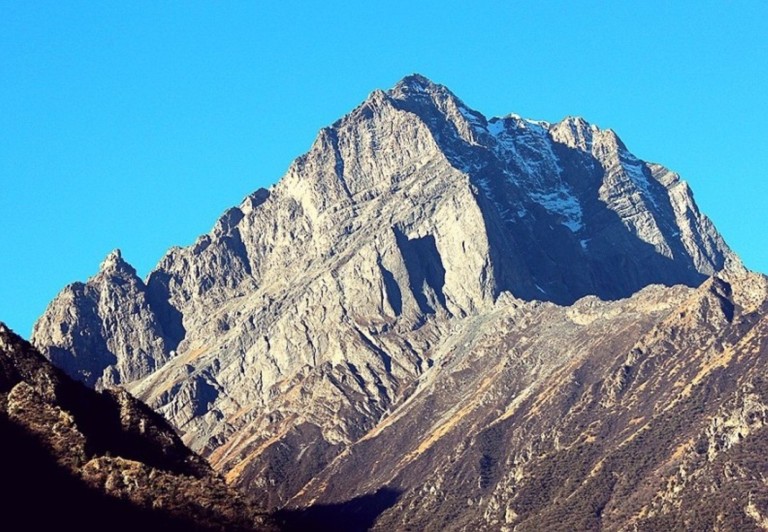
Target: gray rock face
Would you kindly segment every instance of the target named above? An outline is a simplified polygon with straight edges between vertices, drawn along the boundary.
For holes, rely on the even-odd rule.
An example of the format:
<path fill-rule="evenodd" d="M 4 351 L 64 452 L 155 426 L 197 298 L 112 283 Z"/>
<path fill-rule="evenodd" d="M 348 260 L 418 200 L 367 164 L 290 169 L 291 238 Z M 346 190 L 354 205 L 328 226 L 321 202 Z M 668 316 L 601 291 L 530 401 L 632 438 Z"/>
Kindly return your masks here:
<path fill-rule="evenodd" d="M 58 295 L 35 325 L 33 333 L 34 342 L 40 346 L 46 357 L 68 374 L 90 386 L 99 388 L 136 380 L 149 374 L 169 360 L 178 339 L 168 312 L 164 316 L 165 329 L 157 314 L 165 308 L 161 305 L 151 305 L 145 284 L 137 277 L 135 269 L 124 261 L 119 250 L 114 250 L 102 263 L 98 274 L 84 283 L 75 283 L 67 287 Z"/>
<path fill-rule="evenodd" d="M 650 284 L 695 286 L 717 271 L 741 269 L 738 261 L 709 221 L 698 211 L 688 186 L 666 168 L 636 159 L 612 130 L 602 130 L 575 117 L 553 125 L 512 116 L 488 119 L 465 105 L 447 89 L 414 74 L 386 92 L 375 91 L 351 113 L 321 132 L 308 152 L 293 162 L 284 178 L 268 190 L 259 190 L 225 213 L 212 230 L 188 248 L 172 248 L 144 283 L 117 256 L 87 283 L 69 286 L 57 297 L 34 328 L 33 341 L 52 361 L 91 385 L 127 384 L 132 392 L 165 415 L 184 435 L 185 442 L 204 454 L 235 483 L 266 493 L 269 506 L 277 507 L 298 496 L 309 481 L 406 402 L 469 320 L 482 320 L 503 298 L 569 304 L 589 294 L 608 300 L 626 297 Z"/>

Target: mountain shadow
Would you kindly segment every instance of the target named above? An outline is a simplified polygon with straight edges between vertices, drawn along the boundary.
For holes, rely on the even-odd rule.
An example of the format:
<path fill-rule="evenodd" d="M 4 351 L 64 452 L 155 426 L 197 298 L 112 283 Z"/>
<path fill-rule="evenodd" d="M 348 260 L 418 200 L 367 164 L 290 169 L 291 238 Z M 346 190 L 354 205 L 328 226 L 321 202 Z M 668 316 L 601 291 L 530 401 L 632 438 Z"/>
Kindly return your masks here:
<path fill-rule="evenodd" d="M 66 469 L 58 465 L 50 452 L 37 438 L 22 427 L 11 421 L 4 415 L 0 415 L 0 434 L 3 440 L 3 451 L 0 455 L 0 469 L 3 474 L 4 489 L 2 519 L 7 526 L 14 522 L 17 529 L 36 530 L 69 529 L 86 531 L 107 529 L 120 531 L 141 529 L 177 531 L 212 530 L 194 522 L 174 516 L 160 509 L 142 508 L 130 502 L 109 496 L 103 492 L 88 486 Z"/>
<path fill-rule="evenodd" d="M 385 487 L 371 494 L 364 495 L 342 503 L 332 504 L 321 504 L 302 509 L 285 509 L 278 511 L 275 515 L 282 529 L 287 532 L 363 532 L 369 530 L 382 513 L 396 504 L 401 492 L 395 489 Z"/>
<path fill-rule="evenodd" d="M 423 237 L 409 238 L 395 227 L 395 235 L 397 244 L 400 249 L 409 276 L 410 288 L 422 313 L 426 314 L 436 312 L 429 299 L 445 308 L 446 302 L 444 291 L 446 270 L 444 266 L 433 235 L 427 235 Z M 432 293 L 435 297 L 429 297 Z"/>

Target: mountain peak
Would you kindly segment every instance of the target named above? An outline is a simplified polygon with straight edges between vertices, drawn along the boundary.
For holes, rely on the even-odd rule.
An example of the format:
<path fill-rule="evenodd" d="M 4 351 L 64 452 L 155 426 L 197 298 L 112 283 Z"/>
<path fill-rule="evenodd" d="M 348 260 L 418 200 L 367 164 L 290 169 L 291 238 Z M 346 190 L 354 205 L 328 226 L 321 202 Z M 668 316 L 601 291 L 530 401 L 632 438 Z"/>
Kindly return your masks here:
<path fill-rule="evenodd" d="M 113 249 L 105 258 L 100 265 L 100 272 L 107 273 L 126 273 L 130 275 L 136 275 L 136 271 L 129 263 L 124 260 L 120 249 Z"/>
<path fill-rule="evenodd" d="M 603 129 L 579 116 L 567 116 L 553 127 L 554 138 L 572 147 L 576 147 L 583 150 L 590 151 L 594 140 L 599 138 L 603 144 L 607 143 L 613 145 L 615 150 L 623 151 L 627 150 L 626 146 L 613 129 L 609 128 Z"/>
<path fill-rule="evenodd" d="M 416 89 L 420 89 L 425 90 L 435 86 L 436 84 L 426 77 L 418 73 L 413 73 L 402 78 L 396 85 L 396 87 L 408 87 Z"/>
<path fill-rule="evenodd" d="M 403 78 L 391 89 L 388 92 L 389 95 L 397 99 L 406 99 L 416 97 L 425 96 L 443 91 L 450 92 L 447 88 L 442 85 L 435 83 L 426 77 L 420 74 L 414 73 Z"/>
<path fill-rule="evenodd" d="M 560 121 L 556 126 L 568 128 L 582 136 L 591 136 L 592 133 L 597 132 L 602 130 L 598 126 L 589 122 L 580 116 L 567 116 Z"/>

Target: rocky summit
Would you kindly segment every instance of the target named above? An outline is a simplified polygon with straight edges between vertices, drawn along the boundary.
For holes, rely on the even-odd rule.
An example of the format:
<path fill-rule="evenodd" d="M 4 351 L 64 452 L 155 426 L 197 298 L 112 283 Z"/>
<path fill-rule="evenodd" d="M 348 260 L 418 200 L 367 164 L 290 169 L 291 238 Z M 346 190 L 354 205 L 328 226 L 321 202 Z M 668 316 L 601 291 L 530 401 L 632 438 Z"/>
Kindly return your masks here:
<path fill-rule="evenodd" d="M 98 389 L 121 385 L 162 414 L 230 482 L 293 525 L 393 529 L 533 528 L 546 521 L 550 529 L 688 526 L 696 522 L 768 525 L 768 497 L 753 460 L 763 442 L 766 278 L 747 272 L 694 201 L 690 188 L 672 170 L 636 158 L 615 133 L 571 116 L 555 124 L 509 116 L 488 118 L 467 106 L 445 87 L 413 74 L 388 91 L 374 91 L 359 107 L 320 133 L 307 153 L 294 161 L 276 186 L 258 190 L 227 212 L 189 248 L 172 248 L 144 281 L 116 250 L 108 256 L 94 278 L 65 287 L 35 325 L 32 342 L 68 375 Z M 703 506 L 727 479 L 736 499 Z"/>

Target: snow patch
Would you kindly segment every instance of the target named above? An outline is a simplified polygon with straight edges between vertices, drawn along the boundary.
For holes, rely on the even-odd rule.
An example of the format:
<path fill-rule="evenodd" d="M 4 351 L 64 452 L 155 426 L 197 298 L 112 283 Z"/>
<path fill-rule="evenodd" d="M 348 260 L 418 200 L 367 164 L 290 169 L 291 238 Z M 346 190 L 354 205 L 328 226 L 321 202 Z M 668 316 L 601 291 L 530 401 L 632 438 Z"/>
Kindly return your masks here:
<path fill-rule="evenodd" d="M 486 130 L 496 142 L 490 147 L 501 160 L 508 161 L 521 170 L 523 176 L 530 176 L 541 183 L 548 177 L 559 176 L 562 170 L 552 148 L 552 143 L 548 133 L 548 124 L 523 119 L 515 115 L 510 115 L 504 118 L 492 118 L 486 126 Z M 514 181 L 519 177 L 507 171 L 508 177 Z"/>
<path fill-rule="evenodd" d="M 463 106 L 459 105 L 458 108 L 459 112 L 470 122 L 481 123 L 476 114 Z"/>
<path fill-rule="evenodd" d="M 510 118 L 515 120 L 521 122 L 546 129 L 548 129 L 551 127 L 551 123 L 547 121 L 541 120 L 537 120 L 525 118 L 515 113 L 510 113 L 504 118 Z"/>
<path fill-rule="evenodd" d="M 628 152 L 624 151 L 621 158 L 621 165 L 627 175 L 640 191 L 644 199 L 650 202 L 654 207 L 658 208 L 657 202 L 650 188 L 650 182 L 644 171 L 645 164 Z"/>
<path fill-rule="evenodd" d="M 560 215 L 564 220 L 560 223 L 565 226 L 570 230 L 575 233 L 583 228 L 582 216 L 583 216 L 582 210 L 579 202 L 563 184 L 559 189 L 553 192 L 545 193 L 529 193 L 530 197 L 550 212 Z"/>
<path fill-rule="evenodd" d="M 475 113 L 462 105 L 458 105 L 458 109 L 460 113 L 469 123 L 475 131 L 480 132 L 487 132 L 486 126 L 481 118 Z"/>

